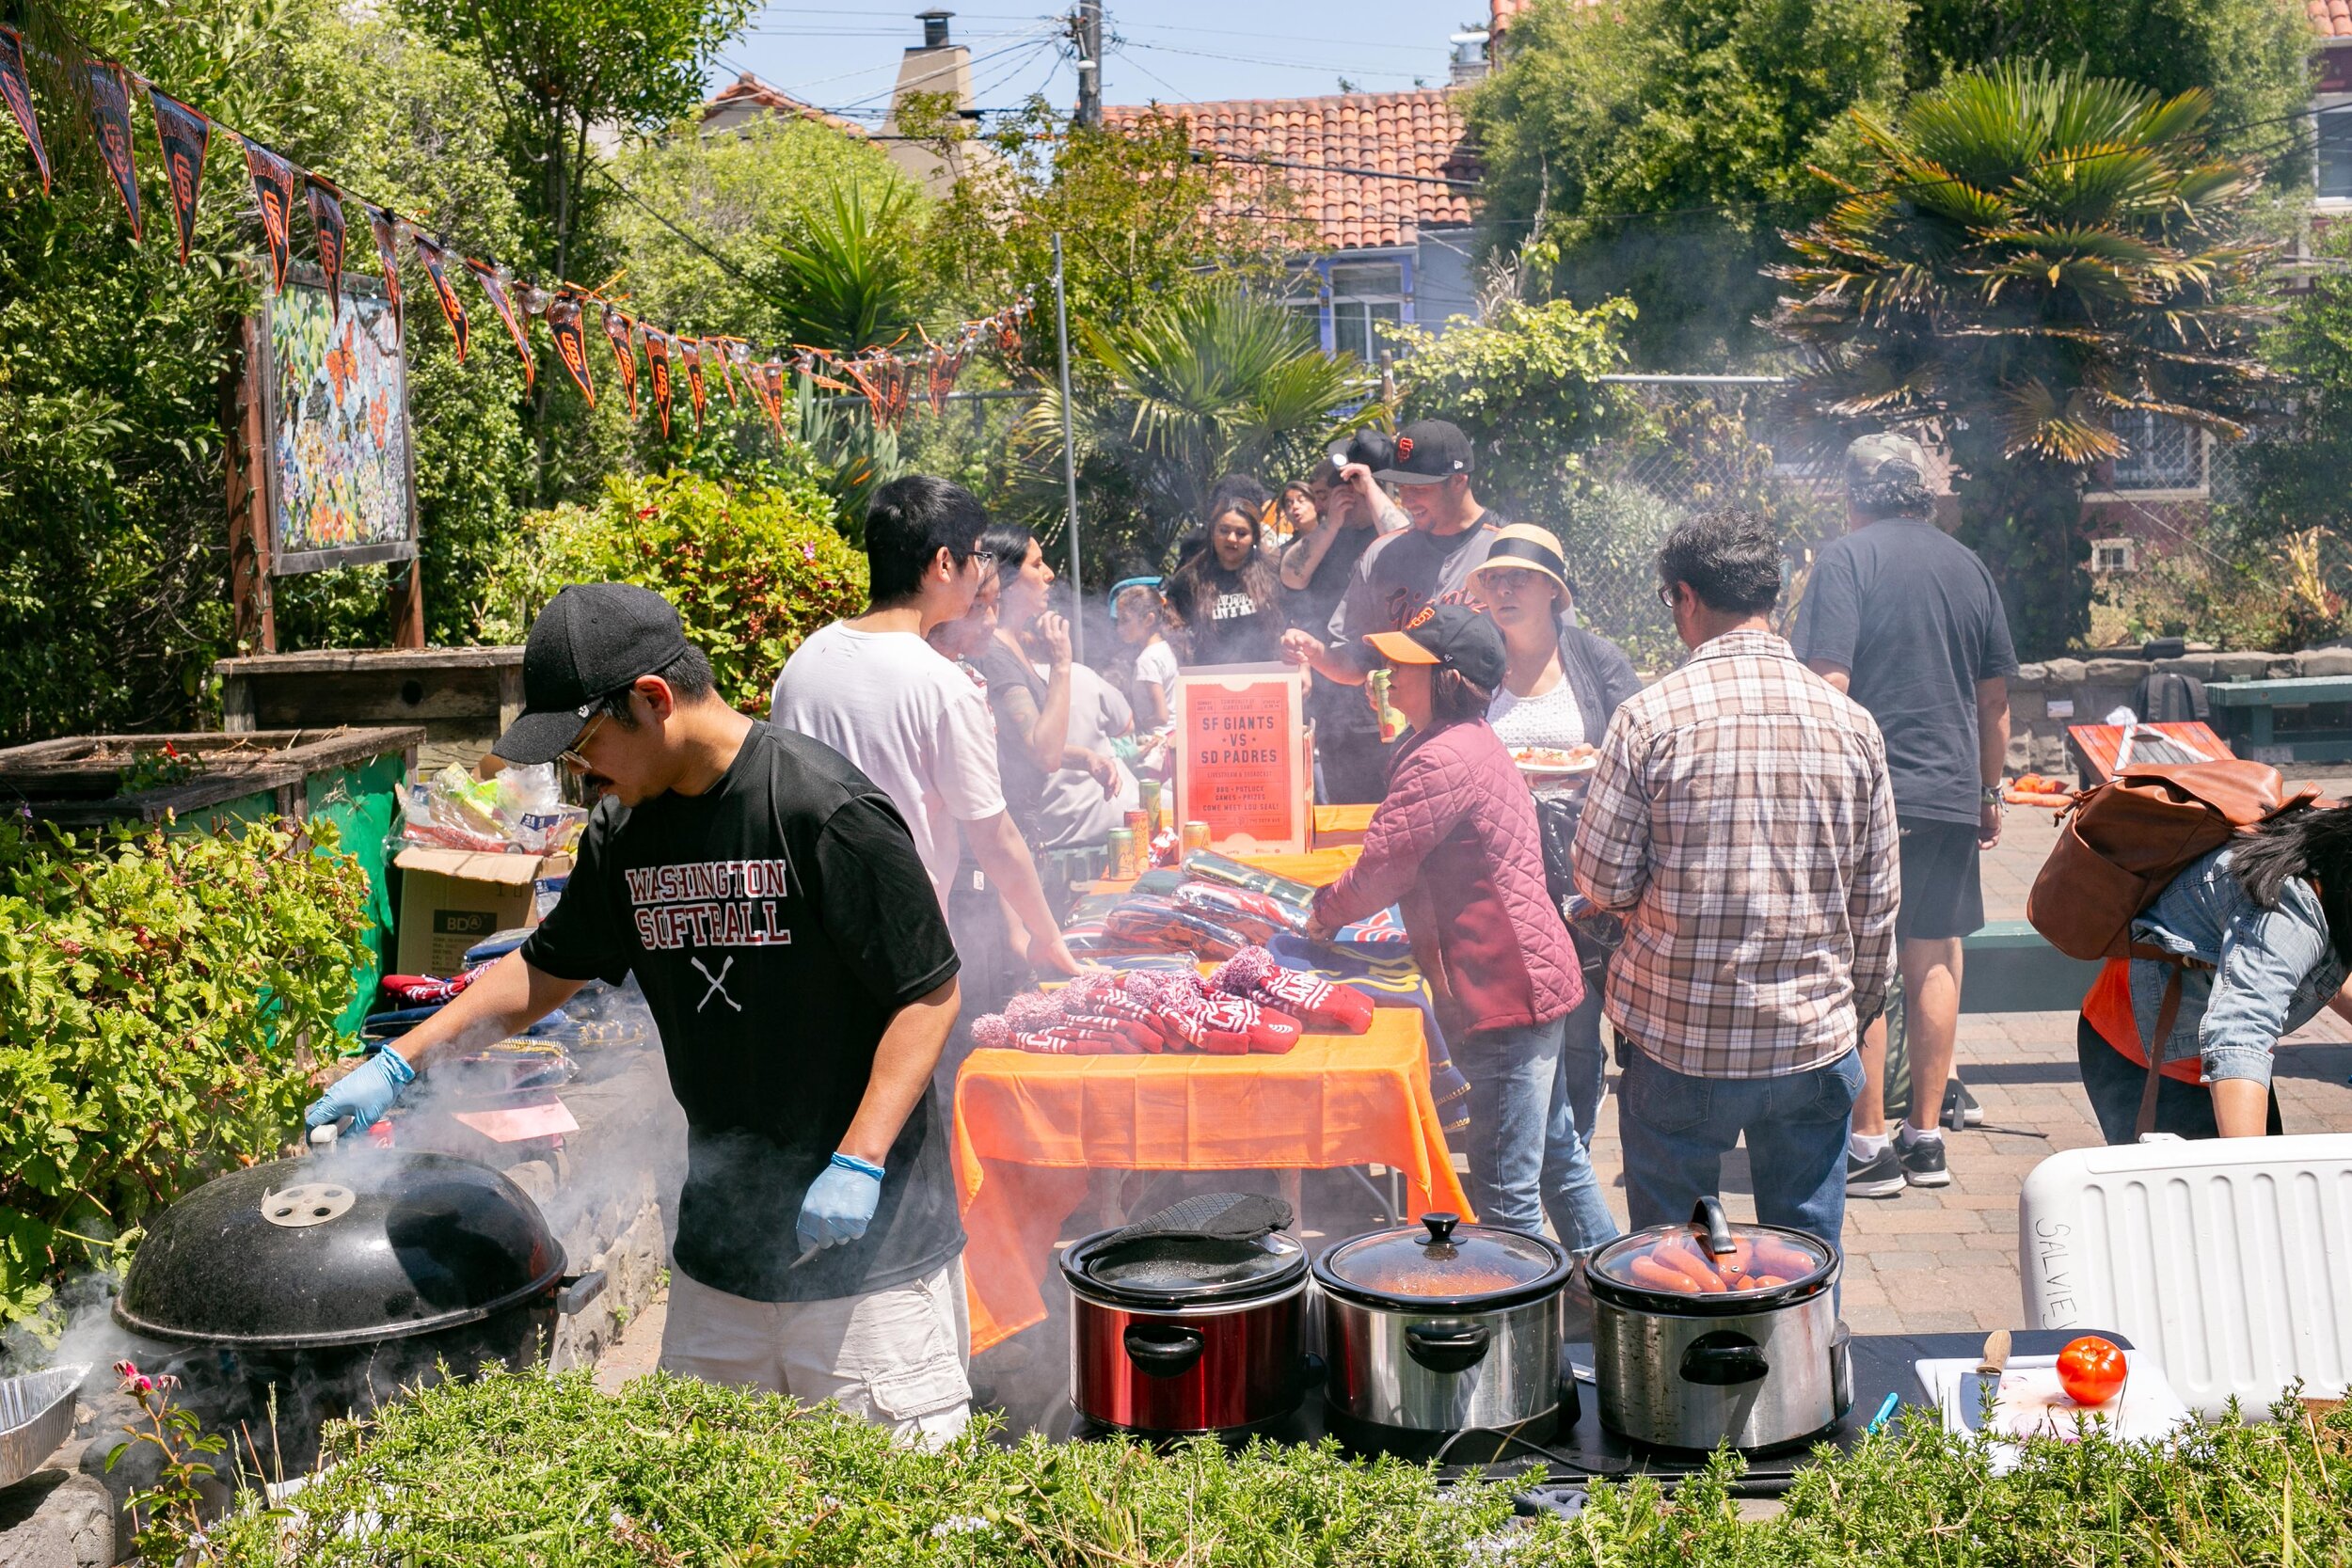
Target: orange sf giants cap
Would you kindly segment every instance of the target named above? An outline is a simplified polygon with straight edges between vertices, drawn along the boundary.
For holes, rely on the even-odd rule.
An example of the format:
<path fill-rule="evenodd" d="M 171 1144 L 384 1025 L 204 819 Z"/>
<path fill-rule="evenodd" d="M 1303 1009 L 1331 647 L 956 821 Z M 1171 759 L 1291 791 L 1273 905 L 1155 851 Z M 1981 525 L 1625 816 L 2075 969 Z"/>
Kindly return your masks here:
<path fill-rule="evenodd" d="M 1502 680 L 1508 660 L 1501 633 L 1491 620 L 1465 604 L 1440 604 L 1424 607 L 1399 631 L 1371 634 L 1365 641 L 1391 663 L 1454 668 L 1473 683 L 1491 691 Z"/>

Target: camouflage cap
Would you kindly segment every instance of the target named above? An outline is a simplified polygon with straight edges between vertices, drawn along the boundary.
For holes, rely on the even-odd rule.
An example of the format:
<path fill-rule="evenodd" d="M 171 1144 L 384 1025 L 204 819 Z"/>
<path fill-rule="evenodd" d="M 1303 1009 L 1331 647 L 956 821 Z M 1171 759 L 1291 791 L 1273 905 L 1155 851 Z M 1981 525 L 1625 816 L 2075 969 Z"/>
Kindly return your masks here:
<path fill-rule="evenodd" d="M 1915 439 L 1891 431 L 1859 436 L 1846 449 L 1845 476 L 1849 485 L 1880 481 L 1910 480 L 1924 483 L 1930 469 L 1924 450 Z M 1896 464 L 1909 468 L 1909 475 L 1896 470 Z"/>

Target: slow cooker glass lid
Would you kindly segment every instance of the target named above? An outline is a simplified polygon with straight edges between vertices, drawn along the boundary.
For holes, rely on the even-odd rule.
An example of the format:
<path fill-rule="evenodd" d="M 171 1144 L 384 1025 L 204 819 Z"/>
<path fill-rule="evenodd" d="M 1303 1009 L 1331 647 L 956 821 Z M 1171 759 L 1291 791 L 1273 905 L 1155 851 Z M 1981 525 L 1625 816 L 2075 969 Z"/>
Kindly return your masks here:
<path fill-rule="evenodd" d="M 1421 1229 L 1381 1232 L 1342 1244 L 1327 1257 L 1325 1266 L 1339 1282 L 1375 1294 L 1405 1298 L 1462 1298 L 1509 1290 L 1538 1281 L 1558 1269 L 1560 1259 L 1538 1240 L 1507 1231 L 1459 1226 L 1457 1216 L 1447 1212 L 1422 1215 Z"/>
<path fill-rule="evenodd" d="M 1596 1252 L 1587 1267 L 1593 1278 L 1648 1294 L 1728 1295 L 1780 1290 L 1820 1273 L 1833 1261 L 1832 1252 L 1814 1238 L 1785 1229 L 1736 1223 L 1728 1226 L 1735 1250 L 1728 1255 L 1710 1252 L 1705 1228 L 1692 1224 L 1655 1227 L 1624 1237 Z"/>
<path fill-rule="evenodd" d="M 1226 1240 L 1186 1235 L 1141 1236 L 1095 1248 L 1078 1260 L 1077 1271 L 1088 1280 L 1112 1293 L 1160 1296 L 1222 1293 L 1258 1284 L 1271 1284 L 1297 1272 L 1303 1265 L 1303 1249 L 1295 1240 L 1279 1232 L 1249 1240 Z"/>

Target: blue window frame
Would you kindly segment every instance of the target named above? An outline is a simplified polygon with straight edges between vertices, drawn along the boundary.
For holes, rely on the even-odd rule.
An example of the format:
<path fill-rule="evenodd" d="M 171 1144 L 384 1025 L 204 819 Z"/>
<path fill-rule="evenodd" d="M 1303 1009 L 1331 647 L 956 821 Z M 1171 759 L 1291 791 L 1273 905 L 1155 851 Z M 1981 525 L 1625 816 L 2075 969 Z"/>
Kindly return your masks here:
<path fill-rule="evenodd" d="M 1416 320 L 1413 308 L 1414 259 L 1411 250 L 1345 252 L 1304 264 L 1295 276 L 1291 303 L 1326 354 L 1351 353 L 1367 361 L 1375 360 L 1384 345 L 1377 332 L 1377 322 L 1410 323 Z"/>

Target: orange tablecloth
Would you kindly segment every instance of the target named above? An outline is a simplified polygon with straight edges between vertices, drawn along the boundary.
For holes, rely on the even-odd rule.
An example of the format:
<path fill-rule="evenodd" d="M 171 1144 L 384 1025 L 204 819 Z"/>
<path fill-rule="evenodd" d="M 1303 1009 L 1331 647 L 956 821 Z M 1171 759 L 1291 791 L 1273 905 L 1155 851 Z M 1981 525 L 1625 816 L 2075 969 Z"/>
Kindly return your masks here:
<path fill-rule="evenodd" d="M 974 1351 L 983 1350 L 1042 1320 L 1056 1239 L 1087 1191 L 1089 1168 L 1200 1170 L 1331 1167 L 1375 1163 L 1396 1168 L 1407 1179 L 1413 1211 L 1469 1212 L 1429 1091 L 1421 1018 L 1413 1009 L 1383 1007 L 1364 1037 L 1310 1035 L 1285 1055 L 1213 1056 L 1195 1053 L 1062 1057 L 1003 1050 L 975 1051 L 959 1072 L 954 1120 L 955 1161 L 968 1247 L 964 1257 Z"/>
<path fill-rule="evenodd" d="M 1319 849 L 1346 846 L 1359 846 L 1376 807 L 1370 803 L 1317 805 L 1313 811 L 1313 846 Z"/>

